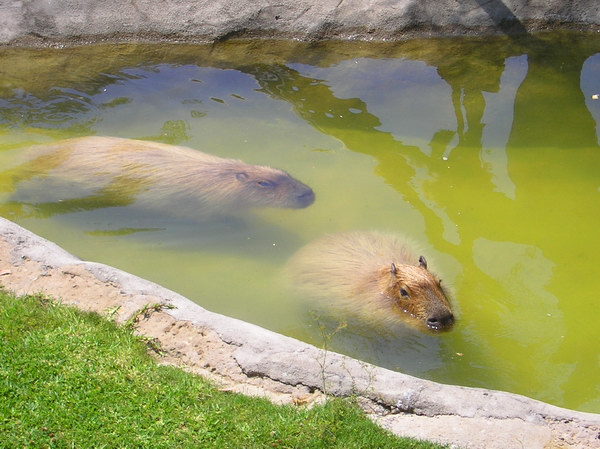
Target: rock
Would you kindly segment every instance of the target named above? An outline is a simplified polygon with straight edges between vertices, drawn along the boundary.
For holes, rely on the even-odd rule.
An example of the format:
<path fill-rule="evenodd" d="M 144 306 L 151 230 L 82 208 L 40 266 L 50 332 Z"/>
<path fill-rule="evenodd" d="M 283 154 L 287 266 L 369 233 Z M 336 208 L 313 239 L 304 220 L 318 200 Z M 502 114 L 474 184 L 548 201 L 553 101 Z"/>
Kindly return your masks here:
<path fill-rule="evenodd" d="M 27 2 L 9 1 L 0 3 L 0 43 L 38 43 L 50 40 L 65 40 L 96 41 L 109 38 L 120 40 L 136 37 L 157 40 L 184 40 L 210 42 L 231 38 L 290 38 L 306 40 L 335 39 L 392 40 L 418 36 L 477 34 L 486 33 L 525 32 L 555 28 L 597 29 L 600 24 L 600 10 L 596 0 L 585 0 L 533 2 L 521 0 L 474 2 L 450 0 L 325 0 L 316 2 L 312 0 L 275 1 L 271 0 L 240 0 L 235 2 L 203 0 L 193 2 L 182 0 L 124 2 L 117 0 L 55 2 L 32 0 Z"/>

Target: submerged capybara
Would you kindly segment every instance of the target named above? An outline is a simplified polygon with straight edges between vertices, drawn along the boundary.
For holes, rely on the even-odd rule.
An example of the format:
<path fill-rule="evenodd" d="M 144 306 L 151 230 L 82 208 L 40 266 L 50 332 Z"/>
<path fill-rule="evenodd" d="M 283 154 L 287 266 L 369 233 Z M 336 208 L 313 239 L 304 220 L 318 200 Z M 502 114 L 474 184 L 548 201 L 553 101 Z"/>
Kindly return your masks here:
<path fill-rule="evenodd" d="M 91 136 L 60 141 L 47 145 L 39 145 L 24 151 L 26 162 L 12 171 L 19 172 L 17 182 L 40 181 L 51 187 L 55 183 L 68 197 L 71 186 L 75 186 L 99 204 L 128 205 L 134 203 L 147 206 L 174 205 L 189 208 L 189 212 L 233 210 L 258 207 L 304 208 L 314 203 L 315 195 L 311 188 L 279 169 L 247 164 L 239 160 L 222 158 L 185 147 L 146 141 L 113 137 L 101 137 Z M 36 194 L 44 199 L 58 193 L 45 188 L 37 188 Z"/>
<path fill-rule="evenodd" d="M 316 299 L 324 307 L 375 323 L 379 322 L 394 323 L 398 321 L 404 322 L 423 330 L 438 332 L 451 329 L 454 323 L 452 309 L 441 281 L 428 268 L 425 258 L 414 254 L 405 238 L 392 234 L 377 232 L 362 232 L 356 231 L 326 236 L 305 246 L 294 255 L 287 267 L 288 274 L 297 290 L 311 299 Z"/>

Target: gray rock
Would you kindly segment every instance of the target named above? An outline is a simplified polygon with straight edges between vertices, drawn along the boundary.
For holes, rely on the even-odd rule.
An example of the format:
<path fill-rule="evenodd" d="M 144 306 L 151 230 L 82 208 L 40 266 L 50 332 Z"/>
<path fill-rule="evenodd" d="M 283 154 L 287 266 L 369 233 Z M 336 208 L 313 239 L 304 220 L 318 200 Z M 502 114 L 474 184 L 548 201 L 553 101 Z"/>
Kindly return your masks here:
<path fill-rule="evenodd" d="M 139 0 L 128 2 L 113 0 L 86 1 L 82 0 L 54 1 L 35 0 L 27 1 L 6 0 L 0 3 L 0 43 L 38 43 L 50 40 L 72 40 L 89 41 L 136 38 L 209 42 L 235 37 L 288 38 L 308 40 L 331 39 L 391 40 L 419 36 L 517 32 L 525 32 L 555 28 L 597 29 L 600 24 L 600 4 L 595 0 L 548 1 L 514 0 L 325 0 L 317 2 L 310 0 L 278 1 L 268 0 L 209 1 L 169 0 L 162 2 Z"/>

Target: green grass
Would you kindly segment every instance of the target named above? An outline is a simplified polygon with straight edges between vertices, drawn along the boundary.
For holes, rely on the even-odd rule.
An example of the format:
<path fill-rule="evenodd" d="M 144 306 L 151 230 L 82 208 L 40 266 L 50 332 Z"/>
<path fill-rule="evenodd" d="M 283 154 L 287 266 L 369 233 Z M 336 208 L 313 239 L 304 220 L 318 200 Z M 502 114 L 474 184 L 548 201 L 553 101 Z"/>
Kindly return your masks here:
<path fill-rule="evenodd" d="M 323 406 L 306 409 L 290 406 L 276 406 L 265 400 L 219 391 L 205 379 L 172 367 L 160 366 L 148 356 L 143 342 L 130 331 L 96 314 L 85 313 L 40 296 L 15 297 L 0 291 L 0 448 L 11 448 L 269 448 L 441 448 L 436 445 L 398 438 L 372 424 L 350 400 L 333 399 Z"/>

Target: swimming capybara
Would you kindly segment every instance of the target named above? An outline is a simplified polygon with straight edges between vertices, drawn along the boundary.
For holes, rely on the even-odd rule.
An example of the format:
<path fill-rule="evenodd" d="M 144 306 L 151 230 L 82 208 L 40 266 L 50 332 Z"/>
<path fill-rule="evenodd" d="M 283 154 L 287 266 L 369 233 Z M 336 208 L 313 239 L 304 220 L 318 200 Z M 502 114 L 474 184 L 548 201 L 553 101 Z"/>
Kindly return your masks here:
<path fill-rule="evenodd" d="M 404 322 L 423 330 L 438 332 L 451 329 L 454 323 L 454 316 L 448 299 L 441 282 L 428 268 L 425 258 L 414 254 L 405 238 L 392 234 L 377 232 L 362 232 L 356 231 L 326 236 L 305 246 L 294 255 L 287 267 L 288 274 L 297 290 L 312 299 L 316 299 L 327 308 L 376 323 L 380 320 L 387 323 Z"/>
<path fill-rule="evenodd" d="M 61 194 L 68 196 L 72 185 L 84 191 L 87 199 L 92 199 L 100 207 L 136 204 L 155 208 L 161 205 L 176 205 L 189 209 L 189 213 L 228 211 L 258 207 L 305 208 L 314 202 L 315 196 L 311 188 L 281 170 L 264 166 L 251 165 L 238 160 L 222 158 L 185 147 L 132 139 L 91 136 L 60 141 L 47 145 L 38 145 L 25 151 L 26 162 L 14 169 L 21 181 L 41 180 L 51 186 L 55 183 Z M 43 198 L 60 193 L 38 188 L 35 193 Z"/>

